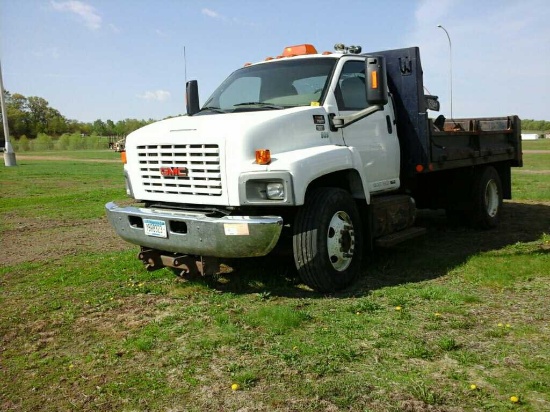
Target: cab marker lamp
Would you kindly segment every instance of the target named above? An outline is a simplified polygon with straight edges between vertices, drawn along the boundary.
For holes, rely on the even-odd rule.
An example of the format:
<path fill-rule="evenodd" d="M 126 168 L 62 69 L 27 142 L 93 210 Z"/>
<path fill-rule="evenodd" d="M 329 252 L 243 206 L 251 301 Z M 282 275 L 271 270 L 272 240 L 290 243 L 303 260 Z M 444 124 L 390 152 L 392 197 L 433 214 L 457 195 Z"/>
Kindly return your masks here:
<path fill-rule="evenodd" d="M 121 154 L 121 160 L 123 164 L 127 164 L 127 162 L 126 151 L 122 151 Z"/>
<path fill-rule="evenodd" d="M 271 163 L 271 157 L 270 150 L 268 149 L 259 149 L 255 151 L 255 159 L 257 164 L 262 165 L 267 165 Z"/>
<path fill-rule="evenodd" d="M 283 57 L 290 57 L 299 55 L 316 54 L 318 53 L 316 49 L 313 45 L 309 44 L 299 44 L 301 45 L 297 45 L 286 47 L 285 48 L 282 54 Z"/>

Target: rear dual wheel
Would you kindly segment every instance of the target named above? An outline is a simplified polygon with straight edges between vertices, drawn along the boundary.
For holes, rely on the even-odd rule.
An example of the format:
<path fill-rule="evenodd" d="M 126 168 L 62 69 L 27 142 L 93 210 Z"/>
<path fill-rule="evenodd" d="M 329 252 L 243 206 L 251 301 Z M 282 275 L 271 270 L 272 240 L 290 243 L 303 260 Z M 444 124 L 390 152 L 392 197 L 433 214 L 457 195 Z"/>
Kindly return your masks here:
<path fill-rule="evenodd" d="M 446 210 L 447 216 L 450 222 L 456 224 L 464 224 L 481 229 L 490 229 L 496 227 L 500 221 L 501 211 L 503 204 L 503 195 L 501 179 L 495 168 L 491 166 L 485 166 L 476 169 L 468 183 L 462 182 L 458 182 L 457 187 L 458 192 L 454 193 L 451 203 Z M 461 204 L 457 209 L 456 204 Z"/>
<path fill-rule="evenodd" d="M 319 188 L 312 191 L 307 197 L 304 205 L 298 213 L 295 219 L 293 241 L 293 247 L 295 263 L 300 276 L 307 285 L 318 291 L 335 291 L 349 286 L 357 276 L 361 267 L 363 239 L 359 214 L 354 200 L 349 193 L 344 190 L 336 188 Z"/>
<path fill-rule="evenodd" d="M 473 207 L 472 218 L 474 226 L 484 229 L 488 229 L 496 227 L 499 223 L 503 204 L 502 183 L 499 175 L 495 168 L 490 166 L 482 168 L 474 174 L 473 195 Z"/>

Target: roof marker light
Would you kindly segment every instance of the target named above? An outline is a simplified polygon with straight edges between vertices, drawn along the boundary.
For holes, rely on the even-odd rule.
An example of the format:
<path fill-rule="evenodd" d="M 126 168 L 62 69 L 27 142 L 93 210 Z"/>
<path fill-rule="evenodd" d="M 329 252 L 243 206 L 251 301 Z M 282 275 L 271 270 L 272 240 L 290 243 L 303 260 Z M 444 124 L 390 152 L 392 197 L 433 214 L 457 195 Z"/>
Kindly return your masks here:
<path fill-rule="evenodd" d="M 290 57 L 299 55 L 316 54 L 318 53 L 314 46 L 310 44 L 299 44 L 301 45 L 297 45 L 286 47 L 283 51 L 282 56 L 285 57 Z"/>

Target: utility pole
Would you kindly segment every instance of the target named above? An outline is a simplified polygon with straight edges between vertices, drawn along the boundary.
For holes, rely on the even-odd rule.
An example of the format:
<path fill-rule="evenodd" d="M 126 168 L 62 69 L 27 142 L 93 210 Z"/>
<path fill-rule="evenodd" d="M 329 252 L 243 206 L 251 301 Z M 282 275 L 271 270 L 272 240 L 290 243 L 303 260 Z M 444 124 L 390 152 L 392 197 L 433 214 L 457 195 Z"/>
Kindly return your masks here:
<path fill-rule="evenodd" d="M 8 122 L 6 107 L 5 108 L 4 90 L 2 77 L 1 62 L 0 64 L 0 102 L 3 121 L 3 125 L 5 141 L 4 156 L 4 162 L 6 167 L 12 166 L 16 166 L 16 157 L 10 142 Z"/>
<path fill-rule="evenodd" d="M 451 119 L 455 119 L 453 117 L 453 90 L 452 69 L 452 48 L 451 39 L 449 34 L 447 30 L 440 23 L 437 27 L 442 29 L 445 33 L 447 35 L 449 46 L 449 57 L 450 63 L 449 67 L 450 71 L 450 101 Z"/>
<path fill-rule="evenodd" d="M 449 41 L 449 65 L 450 77 L 451 87 L 451 119 L 455 120 L 454 119 L 453 114 L 453 48 L 451 44 L 451 36 L 449 36 L 449 32 L 440 23 L 436 26 L 438 27 L 444 31 L 447 36 L 447 38 Z"/>

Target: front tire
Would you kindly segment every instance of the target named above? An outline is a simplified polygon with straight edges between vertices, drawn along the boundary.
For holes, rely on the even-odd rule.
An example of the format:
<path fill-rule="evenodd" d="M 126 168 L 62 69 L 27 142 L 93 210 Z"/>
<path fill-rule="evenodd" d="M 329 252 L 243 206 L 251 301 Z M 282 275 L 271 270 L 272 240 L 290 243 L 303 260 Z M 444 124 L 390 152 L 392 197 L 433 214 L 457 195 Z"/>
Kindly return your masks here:
<path fill-rule="evenodd" d="M 363 240 L 360 217 L 354 200 L 348 192 L 337 188 L 319 188 L 312 191 L 307 198 L 304 205 L 297 214 L 294 224 L 293 248 L 296 267 L 301 278 L 307 285 L 318 291 L 324 292 L 340 290 L 352 283 L 359 273 L 361 265 Z"/>

